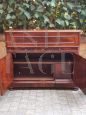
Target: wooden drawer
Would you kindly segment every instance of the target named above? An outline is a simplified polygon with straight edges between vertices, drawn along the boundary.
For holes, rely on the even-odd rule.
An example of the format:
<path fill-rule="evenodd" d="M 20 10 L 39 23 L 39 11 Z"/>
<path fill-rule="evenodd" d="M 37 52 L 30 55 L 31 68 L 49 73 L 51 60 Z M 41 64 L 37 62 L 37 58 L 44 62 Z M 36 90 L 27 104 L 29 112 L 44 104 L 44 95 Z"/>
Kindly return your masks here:
<path fill-rule="evenodd" d="M 55 47 L 70 46 L 68 47 L 75 46 L 79 46 L 80 35 L 80 31 L 68 31 L 70 30 L 65 31 L 59 30 L 60 31 L 56 30 L 39 30 L 41 31 L 37 30 L 33 31 L 29 30 L 25 31 L 18 31 L 20 30 L 16 31 L 17 30 L 9 31 L 11 30 L 5 32 L 5 33 L 7 48 L 7 49 L 13 47 L 26 47 L 24 48 L 29 47 L 29 48 L 32 47 L 41 49 L 39 48 L 41 47 L 45 48 L 46 47 L 53 47 L 51 48 Z"/>

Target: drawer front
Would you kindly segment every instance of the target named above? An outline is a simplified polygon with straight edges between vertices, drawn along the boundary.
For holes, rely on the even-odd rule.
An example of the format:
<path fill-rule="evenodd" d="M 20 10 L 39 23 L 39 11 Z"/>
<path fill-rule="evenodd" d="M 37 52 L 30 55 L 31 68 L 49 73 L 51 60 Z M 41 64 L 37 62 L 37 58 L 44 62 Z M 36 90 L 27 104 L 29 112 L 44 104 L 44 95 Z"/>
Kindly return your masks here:
<path fill-rule="evenodd" d="M 23 32 L 19 31 L 18 32 L 16 31 L 9 31 L 5 33 L 7 48 L 12 48 L 12 47 L 16 48 L 17 46 L 17 48 L 21 47 L 25 48 L 29 47 L 28 48 L 34 47 L 35 48 L 39 48 L 39 50 L 41 46 L 43 48 L 47 47 L 49 48 L 50 47 L 59 47 L 66 46 L 64 47 L 69 46 L 69 47 L 74 46 L 79 46 L 80 38 L 80 32 L 75 32 L 69 31 L 71 32 L 64 31 L 60 32 L 62 31 L 47 31 L 43 30 L 45 31 L 21 31 Z"/>
<path fill-rule="evenodd" d="M 75 32 L 68 32 L 70 33 L 66 32 L 62 32 L 61 34 L 60 32 L 60 45 L 63 46 L 75 46 L 79 45 L 79 40 L 80 36 L 79 33 Z"/>

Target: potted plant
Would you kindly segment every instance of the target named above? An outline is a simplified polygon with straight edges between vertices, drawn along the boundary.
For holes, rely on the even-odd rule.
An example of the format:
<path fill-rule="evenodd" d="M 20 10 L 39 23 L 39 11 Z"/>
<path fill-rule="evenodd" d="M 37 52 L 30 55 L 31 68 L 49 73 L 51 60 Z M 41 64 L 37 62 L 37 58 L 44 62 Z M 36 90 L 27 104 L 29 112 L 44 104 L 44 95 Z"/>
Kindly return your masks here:
<path fill-rule="evenodd" d="M 85 0 L 77 0 L 77 2 L 73 2 L 75 1 L 73 0 L 69 2 L 68 0 L 62 1 L 64 0 L 43 0 L 42 2 L 39 0 L 5 0 L 1 0 L 0 5 L 0 31 L 8 29 L 11 27 L 14 29 L 38 29 L 36 28 L 43 29 L 81 29 L 85 34 L 86 30 L 86 7 Z"/>

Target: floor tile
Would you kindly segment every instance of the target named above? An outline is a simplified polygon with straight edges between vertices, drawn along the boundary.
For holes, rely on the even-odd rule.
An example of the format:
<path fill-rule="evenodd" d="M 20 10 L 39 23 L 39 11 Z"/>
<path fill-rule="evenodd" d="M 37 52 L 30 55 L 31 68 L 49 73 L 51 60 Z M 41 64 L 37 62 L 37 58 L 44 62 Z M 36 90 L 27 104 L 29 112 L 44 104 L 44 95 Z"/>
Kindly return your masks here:
<path fill-rule="evenodd" d="M 18 90 L 8 91 L 5 95 L 0 97 L 0 111 L 0 115 L 2 115 L 1 113 L 3 113 L 3 115 L 82 115 L 86 115 L 86 95 L 84 95 L 82 91 L 80 89 L 76 91 L 70 90 Z"/>

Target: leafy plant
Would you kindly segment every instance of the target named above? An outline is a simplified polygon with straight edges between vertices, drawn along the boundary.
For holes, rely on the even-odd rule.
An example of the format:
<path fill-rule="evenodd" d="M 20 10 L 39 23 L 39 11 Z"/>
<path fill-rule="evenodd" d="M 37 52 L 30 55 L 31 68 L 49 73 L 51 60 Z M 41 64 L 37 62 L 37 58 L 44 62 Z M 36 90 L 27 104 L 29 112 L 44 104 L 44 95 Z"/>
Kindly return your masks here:
<path fill-rule="evenodd" d="M 86 0 L 70 0 L 72 1 L 66 0 L 31 0 L 0 0 L 0 29 L 9 29 L 9 27 L 11 27 L 15 29 L 17 28 L 24 29 L 82 29 L 85 33 L 86 31 Z"/>

